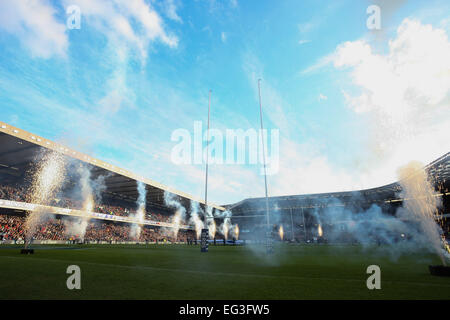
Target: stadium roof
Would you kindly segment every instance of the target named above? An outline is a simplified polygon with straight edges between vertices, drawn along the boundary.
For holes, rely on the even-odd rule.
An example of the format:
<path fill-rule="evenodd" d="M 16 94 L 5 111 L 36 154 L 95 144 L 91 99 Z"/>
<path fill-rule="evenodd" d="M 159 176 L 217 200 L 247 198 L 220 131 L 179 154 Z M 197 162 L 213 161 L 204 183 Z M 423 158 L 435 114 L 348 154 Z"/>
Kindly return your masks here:
<path fill-rule="evenodd" d="M 40 151 L 48 149 L 61 153 L 68 157 L 75 159 L 92 166 L 91 175 L 94 179 L 101 175 L 106 176 L 105 181 L 106 188 L 105 192 L 116 197 L 135 201 L 138 197 L 137 180 L 146 184 L 147 196 L 147 203 L 157 206 L 164 207 L 164 192 L 168 191 L 178 196 L 180 201 L 188 207 L 187 203 L 192 200 L 204 205 L 203 200 L 183 192 L 174 189 L 124 169 L 95 158 L 58 143 L 49 140 L 37 135 L 33 134 L 0 121 L 0 176 L 3 181 L 12 182 L 25 178 L 26 173 L 32 165 Z M 225 208 L 209 202 L 208 205 L 218 210 L 225 210 Z"/>

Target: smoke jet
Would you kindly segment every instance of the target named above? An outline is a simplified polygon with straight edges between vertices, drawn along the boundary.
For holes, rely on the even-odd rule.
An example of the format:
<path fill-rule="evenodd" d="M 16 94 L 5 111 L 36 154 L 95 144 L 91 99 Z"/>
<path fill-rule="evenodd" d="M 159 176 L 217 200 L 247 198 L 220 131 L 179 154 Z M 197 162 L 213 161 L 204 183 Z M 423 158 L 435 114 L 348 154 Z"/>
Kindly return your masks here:
<path fill-rule="evenodd" d="M 284 230 L 282 225 L 280 225 L 279 230 L 279 236 L 281 241 L 283 241 L 284 235 Z"/>
<path fill-rule="evenodd" d="M 186 215 L 186 209 L 181 204 L 179 201 L 177 201 L 174 194 L 167 191 L 165 191 L 164 194 L 164 201 L 166 205 L 175 209 L 175 212 L 172 218 L 172 223 L 174 226 L 172 230 L 174 239 L 176 240 L 177 238 L 180 225 L 185 219 Z"/>
<path fill-rule="evenodd" d="M 232 225 L 231 224 L 230 219 L 229 217 L 225 217 L 223 222 L 220 227 L 220 231 L 226 240 L 228 239 L 228 234 L 230 229 Z"/>
<path fill-rule="evenodd" d="M 445 251 L 442 242 L 442 236 L 443 232 L 440 226 L 436 222 L 435 218 L 441 205 L 441 201 L 433 187 L 428 179 L 426 171 L 421 163 L 413 161 L 407 165 L 399 168 L 398 172 L 402 189 L 401 195 L 404 199 L 403 206 L 404 210 L 400 211 L 397 216 L 405 220 L 418 221 L 420 228 L 440 258 L 444 266 L 446 265 L 445 256 Z"/>
<path fill-rule="evenodd" d="M 65 231 L 66 235 L 71 236 L 78 236 L 83 243 L 87 227 L 91 218 L 90 213 L 94 211 L 95 202 L 94 197 L 94 192 L 92 184 L 91 175 L 91 170 L 84 166 L 80 166 L 77 170 L 77 172 L 80 176 L 80 185 L 81 197 L 83 202 L 82 211 L 83 216 L 73 219 L 66 221 L 65 219 L 64 223 L 66 227 Z"/>
<path fill-rule="evenodd" d="M 140 238 L 141 230 L 143 222 L 144 222 L 146 210 L 146 191 L 145 184 L 140 181 L 137 181 L 137 188 L 139 195 L 137 200 L 137 204 L 138 208 L 136 213 L 133 216 L 137 223 L 133 224 L 130 229 L 130 236 L 132 239 L 136 239 L 138 241 Z"/>
<path fill-rule="evenodd" d="M 201 234 L 201 230 L 204 228 L 204 224 L 202 219 L 200 218 L 199 213 L 200 210 L 198 202 L 192 201 L 191 199 L 190 204 L 191 202 L 191 207 L 190 218 L 188 223 L 191 225 L 194 225 L 197 239 L 200 239 Z"/>
<path fill-rule="evenodd" d="M 212 212 L 213 208 L 208 206 L 206 212 L 206 221 L 209 233 L 210 239 L 214 239 L 215 238 L 216 230 L 216 225 L 213 213 Z"/>
<path fill-rule="evenodd" d="M 318 236 L 321 237 L 322 237 L 323 233 L 323 231 L 320 223 L 318 226 Z"/>
<path fill-rule="evenodd" d="M 66 171 L 65 170 L 66 160 L 63 154 L 50 151 L 46 151 L 38 162 L 33 175 L 30 191 L 31 197 L 31 203 L 45 205 L 49 205 L 51 201 L 59 190 L 65 178 Z M 38 225 L 46 221 L 51 215 L 50 215 L 39 208 L 30 212 L 25 223 L 25 248 L 30 243 Z"/>

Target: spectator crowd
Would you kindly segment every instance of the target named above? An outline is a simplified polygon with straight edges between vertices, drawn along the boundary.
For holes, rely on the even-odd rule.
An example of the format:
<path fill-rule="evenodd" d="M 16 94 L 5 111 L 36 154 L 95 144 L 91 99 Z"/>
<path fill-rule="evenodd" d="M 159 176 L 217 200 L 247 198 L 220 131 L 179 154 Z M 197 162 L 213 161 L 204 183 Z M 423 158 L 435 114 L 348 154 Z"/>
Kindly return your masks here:
<path fill-rule="evenodd" d="M 76 217 L 50 216 L 46 219 L 35 228 L 33 235 L 33 240 L 61 240 L 92 241 L 135 241 L 158 242 L 187 242 L 188 238 L 193 239 L 194 235 L 193 231 L 180 229 L 176 237 L 172 228 L 146 226 L 142 226 L 139 240 L 131 236 L 131 232 L 132 224 L 116 222 L 112 222 L 104 220 L 91 219 L 87 225 L 84 237 L 80 234 L 74 233 L 69 225 L 79 223 Z M 13 215 L 0 212 L 0 240 L 14 240 L 16 241 L 25 239 L 25 227 L 26 215 Z"/>
<path fill-rule="evenodd" d="M 166 241 L 173 242 L 177 241 L 182 242 L 186 242 L 190 238 L 195 238 L 194 233 L 191 231 L 180 229 L 176 237 L 172 228 L 154 227 L 145 225 L 141 227 L 140 239 L 136 239 L 130 236 L 131 232 L 132 224 L 120 222 L 113 222 L 105 220 L 95 219 L 91 219 L 88 224 L 84 235 L 74 234 L 70 225 L 79 223 L 78 218 L 62 216 L 51 216 L 36 227 L 33 234 L 33 239 L 38 240 L 73 240 L 96 241 L 135 241 L 162 242 Z M 26 215 L 12 215 L 0 210 L 0 240 L 25 240 L 25 227 Z M 20 186 L 0 185 L 0 199 L 22 202 L 31 202 L 31 198 L 26 187 Z M 136 213 L 131 209 L 116 205 L 101 203 L 94 206 L 94 211 L 98 213 L 108 214 L 118 216 L 132 216 Z M 82 201 L 61 197 L 48 200 L 47 205 L 64 208 L 78 209 L 82 209 Z M 163 214 L 146 212 L 146 219 L 158 222 L 171 222 L 171 217 Z"/>
<path fill-rule="evenodd" d="M 26 187 L 20 186 L 16 186 L 0 185 L 0 199 L 22 202 L 32 202 Z M 125 206 L 111 205 L 103 203 L 95 206 L 93 211 L 100 213 L 118 216 L 128 216 L 133 215 L 136 213 Z M 82 201 L 79 201 L 63 197 L 51 199 L 45 204 L 47 205 L 64 208 L 77 209 L 82 209 L 83 205 Z M 171 222 L 171 218 L 170 216 L 157 213 L 146 212 L 146 219 L 161 222 Z"/>

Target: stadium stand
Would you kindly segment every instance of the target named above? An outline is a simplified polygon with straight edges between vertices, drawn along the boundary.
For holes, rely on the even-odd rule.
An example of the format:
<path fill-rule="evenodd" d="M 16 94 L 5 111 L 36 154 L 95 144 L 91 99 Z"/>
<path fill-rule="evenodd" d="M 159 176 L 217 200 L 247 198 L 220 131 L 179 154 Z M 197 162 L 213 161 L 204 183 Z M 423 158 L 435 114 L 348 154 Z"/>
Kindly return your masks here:
<path fill-rule="evenodd" d="M 199 203 L 200 208 L 204 209 L 202 201 L 182 192 L 176 191 L 150 180 L 145 179 L 125 170 L 60 145 L 53 142 L 0 122 L 0 240 L 19 241 L 24 238 L 24 226 L 26 215 L 30 211 L 27 206 L 31 205 L 29 173 L 43 152 L 58 152 L 64 154 L 73 166 L 86 166 L 90 171 L 93 179 L 104 177 L 104 188 L 95 203 L 93 211 L 97 214 L 89 222 L 84 238 L 88 242 L 102 241 L 109 242 L 132 241 L 157 242 L 166 241 L 185 241 L 195 238 L 192 226 L 181 227 L 176 240 L 170 230 L 174 209 L 165 205 L 164 194 L 169 191 L 186 210 L 188 220 L 192 201 Z M 399 182 L 380 187 L 364 190 L 316 194 L 269 197 L 270 220 L 275 234 L 283 225 L 284 229 L 284 241 L 298 242 L 327 241 L 326 235 L 332 226 L 326 221 L 322 221 L 320 227 L 325 236 L 317 237 L 318 219 L 325 210 L 344 208 L 348 211 L 357 214 L 377 205 L 385 214 L 393 215 L 402 203 L 400 196 L 401 188 Z M 79 197 L 74 196 L 74 192 L 78 187 L 76 177 L 69 175 L 60 192 L 52 199 L 47 199 L 46 205 L 56 209 L 51 218 L 40 224 L 34 236 L 35 240 L 75 241 L 80 235 L 70 235 L 67 231 L 67 223 L 71 218 L 71 210 L 82 210 L 83 204 Z M 265 198 L 254 198 L 243 200 L 234 204 L 222 206 L 210 204 L 216 213 L 228 210 L 232 212 L 232 223 L 239 225 L 241 239 L 257 241 L 264 238 L 265 230 Z M 442 200 L 442 205 L 439 214 L 443 222 L 445 234 L 448 238 L 449 227 L 450 165 L 450 152 L 426 166 L 428 174 Z M 126 219 L 136 212 L 138 195 L 137 180 L 145 181 L 146 197 L 146 219 L 152 223 L 143 225 L 140 239 L 131 239 L 130 234 L 131 222 Z M 340 241 L 345 242 L 355 241 L 343 230 Z M 223 222 L 223 218 L 216 218 L 216 226 Z M 59 211 L 64 209 L 68 211 L 63 213 Z"/>
<path fill-rule="evenodd" d="M 300 242 L 327 241 L 326 235 L 332 226 L 324 219 L 321 226 L 324 236 L 319 238 L 316 231 L 318 227 L 318 221 L 325 211 L 336 210 L 346 210 L 355 214 L 367 211 L 374 205 L 378 206 L 384 214 L 394 215 L 403 202 L 400 195 L 402 190 L 400 183 L 396 182 L 391 184 L 370 189 L 344 192 L 268 197 L 270 218 L 273 223 L 273 232 L 276 233 L 280 226 L 284 226 L 284 241 Z M 233 222 L 238 223 L 241 229 L 241 239 L 264 239 L 263 235 L 266 230 L 265 219 L 266 208 L 265 203 L 265 198 L 249 198 L 233 204 L 224 206 L 233 213 Z M 443 226 L 444 235 L 449 238 L 450 225 L 449 221 L 450 213 L 450 152 L 424 167 L 442 202 L 438 214 Z M 354 242 L 353 238 L 343 230 L 340 234 L 342 242 Z"/>
<path fill-rule="evenodd" d="M 134 239 L 130 237 L 130 229 L 131 225 L 126 223 L 116 223 L 98 220 L 89 222 L 84 239 L 84 243 L 96 243 L 101 241 L 110 243 L 139 241 L 140 242 L 182 242 L 186 243 L 188 239 L 193 239 L 194 235 L 192 230 L 180 230 L 175 238 L 171 231 L 160 228 L 143 227 L 141 234 L 140 239 Z M 69 221 L 67 217 L 56 216 L 47 220 L 39 225 L 33 237 L 34 240 L 55 240 L 78 241 L 80 236 L 76 234 L 72 235 L 67 234 L 65 222 Z M 19 242 L 25 239 L 25 222 L 26 216 L 22 214 L 19 215 L 10 213 L 0 212 L 0 241 L 4 241 L 11 240 L 15 242 Z"/>
<path fill-rule="evenodd" d="M 167 192 L 186 209 L 186 220 L 189 218 L 192 201 L 199 203 L 200 208 L 205 209 L 201 199 L 197 199 L 188 194 L 173 189 L 128 171 L 44 138 L 30 133 L 0 121 L 0 212 L 2 224 L 1 239 L 23 239 L 25 217 L 35 205 L 45 206 L 54 217 L 39 226 L 35 239 L 67 240 L 66 225 L 71 216 L 79 215 L 83 208 L 83 200 L 80 196 L 80 179 L 76 169 L 83 167 L 89 171 L 91 181 L 102 180 L 102 190 L 95 190 L 95 206 L 90 213 L 89 224 L 84 239 L 90 241 L 175 241 L 171 231 L 174 226 L 171 220 L 175 209 L 166 205 L 165 196 Z M 67 174 L 56 195 L 42 203 L 36 203 L 31 196 L 32 173 L 44 155 L 55 152 L 63 155 L 67 170 Z M 133 217 L 138 208 L 137 201 L 139 196 L 138 181 L 144 183 L 146 194 L 146 211 L 140 239 L 131 239 L 129 235 L 133 222 Z M 177 241 L 183 241 L 194 236 L 190 226 L 185 225 L 186 221 L 181 221 Z M 224 211 L 223 207 L 208 203 L 215 210 Z"/>
<path fill-rule="evenodd" d="M 132 239 L 130 236 L 130 229 L 131 225 L 128 223 L 114 223 L 97 219 L 89 223 L 84 239 L 86 241 L 139 241 L 154 242 L 158 241 L 181 242 L 186 242 L 189 235 L 192 239 L 194 236 L 191 230 L 181 230 L 176 238 L 171 234 L 170 230 L 159 228 L 143 227 L 140 239 Z M 58 214 L 56 217 L 47 220 L 38 227 L 33 239 L 40 240 L 74 240 L 79 238 L 79 235 L 67 235 L 65 223 L 69 221 L 71 217 L 64 217 Z M 26 212 L 9 214 L 8 210 L 2 209 L 0 212 L 0 240 L 24 240 L 24 227 L 26 216 Z M 27 188 L 19 186 L 10 186 L 0 185 L 0 199 L 15 201 L 25 202 L 29 199 Z M 119 216 L 127 216 L 135 214 L 134 210 L 115 205 L 97 204 L 94 209 L 97 212 Z M 81 209 L 81 202 L 66 198 L 60 198 L 51 200 L 51 204 L 62 208 Z M 171 223 L 171 217 L 160 213 L 152 213 L 148 212 L 146 216 L 154 221 Z"/>

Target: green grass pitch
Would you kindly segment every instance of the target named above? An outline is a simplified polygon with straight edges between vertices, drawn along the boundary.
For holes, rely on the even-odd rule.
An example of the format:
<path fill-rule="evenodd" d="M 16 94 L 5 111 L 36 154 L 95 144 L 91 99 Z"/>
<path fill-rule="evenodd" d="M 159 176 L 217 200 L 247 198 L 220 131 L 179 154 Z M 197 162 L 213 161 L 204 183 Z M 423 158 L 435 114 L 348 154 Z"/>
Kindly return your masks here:
<path fill-rule="evenodd" d="M 198 246 L 174 245 L 121 245 L 35 246 L 35 255 L 21 255 L 19 246 L 0 245 L 0 298 L 5 299 L 184 299 L 252 299 L 256 300 L 271 299 L 450 299 L 450 278 L 430 276 L 428 269 L 428 264 L 439 264 L 439 258 L 429 254 L 410 254 L 394 259 L 382 248 L 364 248 L 357 246 L 305 245 L 277 245 L 273 256 L 267 257 L 264 253 L 264 248 L 260 247 L 260 253 L 247 247 L 227 246 L 210 246 L 208 253 L 201 253 Z M 369 276 L 366 272 L 367 267 L 373 263 L 381 267 L 381 290 L 367 290 L 366 281 Z M 81 290 L 68 290 L 65 282 L 69 276 L 66 272 L 67 267 L 74 264 L 81 268 Z"/>

